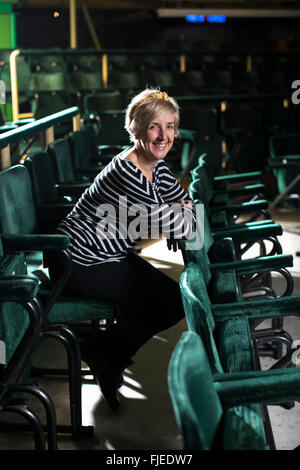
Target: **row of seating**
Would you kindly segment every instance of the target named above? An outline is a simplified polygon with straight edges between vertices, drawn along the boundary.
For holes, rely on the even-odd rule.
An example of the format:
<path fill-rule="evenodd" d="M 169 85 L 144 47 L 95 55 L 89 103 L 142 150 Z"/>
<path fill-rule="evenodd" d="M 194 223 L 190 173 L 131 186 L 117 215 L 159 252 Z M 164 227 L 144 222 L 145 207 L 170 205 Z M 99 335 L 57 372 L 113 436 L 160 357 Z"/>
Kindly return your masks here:
<path fill-rule="evenodd" d="M 213 154 L 203 154 L 192 171 L 189 192 L 199 211 L 195 240 L 180 242 L 185 264 L 180 283 L 188 330 L 183 333 L 173 352 L 170 362 L 168 376 L 169 389 L 178 425 L 182 436 L 184 449 L 193 450 L 213 449 L 248 450 L 263 450 L 274 448 L 274 441 L 268 419 L 267 405 L 273 404 L 290 405 L 299 399 L 300 374 L 293 362 L 293 338 L 284 330 L 284 318 L 300 314 L 300 295 L 293 295 L 293 279 L 288 270 L 293 263 L 293 256 L 283 254 L 278 238 L 282 233 L 282 227 L 273 222 L 268 211 L 268 202 L 263 198 L 264 188 L 260 172 L 252 172 L 219 176 L 220 164 Z M 276 271 L 285 277 L 286 287 L 281 293 L 276 290 L 272 282 L 272 271 Z M 262 356 L 272 356 L 275 364 L 268 370 L 262 366 Z"/>
<path fill-rule="evenodd" d="M 1 412 L 8 411 L 17 413 L 29 421 L 29 428 L 34 431 L 36 450 L 48 448 L 54 451 L 57 447 L 57 434 L 61 432 L 70 434 L 73 440 L 78 440 L 84 435 L 92 435 L 94 428 L 82 425 L 81 392 L 81 380 L 82 374 L 79 341 L 82 335 L 90 334 L 95 329 L 107 327 L 114 321 L 114 306 L 111 302 L 90 300 L 85 298 L 65 296 L 61 294 L 70 270 L 70 260 L 66 250 L 69 242 L 68 237 L 54 234 L 55 228 L 64 215 L 69 212 L 78 198 L 89 184 L 90 168 L 83 174 L 78 167 L 73 172 L 72 144 L 76 145 L 77 141 L 73 134 L 66 139 L 59 139 L 53 142 L 45 152 L 40 152 L 29 157 L 21 164 L 16 164 L 0 173 L 0 216 L 1 238 L 0 269 L 0 339 L 5 344 L 6 356 L 0 377 L 1 388 L 0 403 Z M 39 345 L 45 337 L 54 338 L 65 346 L 67 361 L 67 370 L 63 371 L 69 378 L 70 424 L 57 424 L 55 407 L 51 397 L 46 391 L 36 384 L 36 378 L 45 373 L 57 373 L 57 370 L 34 368 L 34 358 Z M 85 141 L 85 155 L 88 159 L 94 150 L 98 154 L 93 125 L 89 125 L 80 135 Z M 27 394 L 35 396 L 41 403 L 46 411 L 46 425 L 28 406 L 25 398 Z M 51 282 L 47 268 L 50 257 L 55 259 L 59 275 L 56 282 Z M 99 172 L 103 163 L 100 158 L 98 167 L 95 162 L 93 170 Z M 80 331 L 75 327 L 82 322 L 89 326 Z M 6 430 L 5 423 L 0 423 L 0 430 Z M 18 429 L 18 424 L 14 424 L 12 429 Z M 98 156 L 94 154 L 94 163 Z"/>
<path fill-rule="evenodd" d="M 285 56 L 278 60 L 270 56 L 270 61 L 274 60 L 274 66 L 269 66 L 263 69 L 267 62 L 266 58 L 261 63 L 260 68 L 254 66 L 251 70 L 246 69 L 245 60 L 242 68 L 224 64 L 224 58 L 220 55 L 211 56 L 207 55 L 202 56 L 198 63 L 192 61 L 192 56 L 187 60 L 186 71 L 180 72 L 180 54 L 173 56 L 138 54 L 129 56 L 125 54 L 112 54 L 109 56 L 108 83 L 104 84 L 110 88 L 115 88 L 121 92 L 123 100 L 122 107 L 128 94 L 144 88 L 146 85 L 159 86 L 175 96 L 190 96 L 198 94 L 263 93 L 283 92 L 289 97 L 292 83 L 295 79 L 295 65 L 293 56 Z M 67 56 L 46 50 L 44 55 L 25 56 L 21 55 L 17 57 L 17 68 L 19 99 L 20 106 L 26 108 L 38 118 L 51 113 L 53 108 L 53 96 L 55 93 L 56 110 L 73 105 L 79 105 L 84 112 L 84 97 L 88 94 L 100 92 L 104 87 L 102 72 L 101 57 L 92 54 Z M 11 89 L 9 59 L 9 51 L 3 51 L 0 69 L 0 78 L 5 82 L 8 101 Z M 236 64 L 233 58 L 228 64 Z M 285 64 L 291 60 L 291 67 Z"/>
<path fill-rule="evenodd" d="M 262 55 L 250 53 L 231 54 L 227 52 L 211 53 L 202 51 L 198 48 L 184 49 L 179 45 L 165 49 L 157 44 L 153 49 L 149 48 L 135 53 L 129 50 L 103 50 L 108 56 L 108 63 L 111 70 L 122 70 L 139 71 L 147 69 L 155 69 L 159 67 L 163 69 L 180 69 L 180 57 L 183 53 L 186 58 L 186 64 L 187 70 L 222 70 L 243 71 L 249 68 L 249 57 L 251 61 L 251 68 L 256 71 L 262 73 L 270 71 L 275 72 L 281 71 L 289 73 L 298 69 L 297 54 L 266 53 Z M 82 70 L 90 72 L 98 71 L 101 66 L 101 56 L 91 51 L 84 50 L 81 54 L 75 54 L 59 49 L 46 49 L 43 54 L 31 54 L 25 51 L 25 66 L 31 74 L 37 71 L 51 72 L 55 67 L 56 71 L 69 72 L 76 70 Z M 6 70 L 9 63 L 9 55 L 11 51 L 2 50 L 0 55 L 2 67 Z"/>
<path fill-rule="evenodd" d="M 216 118 L 212 111 L 201 109 L 197 114 L 195 106 L 190 116 L 195 116 L 194 124 L 191 123 L 192 119 L 185 119 L 185 113 L 182 124 L 195 131 L 197 142 L 197 151 L 193 154 L 206 153 L 215 157 L 220 165 L 229 170 L 237 172 L 260 170 L 263 174 L 263 180 L 268 181 L 267 194 L 269 200 L 281 197 L 285 205 L 299 208 L 299 178 L 297 179 L 300 161 L 299 144 L 299 133 L 280 125 L 278 120 L 278 124 L 264 132 L 260 129 L 247 127 L 247 111 L 239 110 L 229 109 L 229 122 L 226 117 L 222 115 L 222 121 L 225 126 L 221 129 L 217 129 L 211 124 Z M 193 158 L 184 172 L 187 177 L 189 169 L 196 162 Z M 230 123 L 230 115 L 235 116 L 234 122 Z M 277 109 L 273 108 L 275 115 Z M 217 169 L 212 167 L 211 171 Z M 286 111 L 286 118 L 289 112 Z"/>
<path fill-rule="evenodd" d="M 236 92 L 278 92 L 282 91 L 288 92 L 295 77 L 295 72 L 288 74 L 283 71 L 269 71 L 265 73 L 227 70 L 204 70 L 197 68 L 182 72 L 178 69 L 174 70 L 160 66 L 159 70 L 151 68 L 139 71 L 126 69 L 122 70 L 108 69 L 108 86 L 124 90 L 133 90 L 143 88 L 147 82 L 155 86 L 159 84 L 164 88 L 168 87 L 172 93 L 176 95 L 184 94 L 209 93 L 214 94 Z M 31 74 L 28 92 L 58 91 L 70 89 L 74 92 L 84 92 L 103 88 L 100 68 L 94 72 L 76 69 L 70 73 L 61 71 L 49 73 L 39 71 Z"/>

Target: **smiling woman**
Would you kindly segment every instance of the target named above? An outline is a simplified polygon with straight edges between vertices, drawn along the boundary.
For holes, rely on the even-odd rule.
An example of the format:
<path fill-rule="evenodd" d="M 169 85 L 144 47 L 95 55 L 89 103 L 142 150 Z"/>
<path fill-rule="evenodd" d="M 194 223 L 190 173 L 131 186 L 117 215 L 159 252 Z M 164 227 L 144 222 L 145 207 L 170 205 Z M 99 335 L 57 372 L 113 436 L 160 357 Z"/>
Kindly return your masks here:
<path fill-rule="evenodd" d="M 156 164 L 159 160 L 165 158 L 172 146 L 174 141 L 175 134 L 174 113 L 163 112 L 160 116 L 156 116 L 149 124 L 146 129 L 146 133 L 136 134 L 135 137 L 136 143 L 133 151 L 128 154 L 126 158 L 134 162 L 135 164 L 152 184 L 153 180 L 153 171 Z"/>
<path fill-rule="evenodd" d="M 134 163 L 151 183 L 153 182 L 153 171 L 155 166 L 159 160 L 165 158 L 172 147 L 175 137 L 178 133 L 179 123 L 179 109 L 176 101 L 165 93 L 155 89 L 146 89 L 136 96 L 127 107 L 125 126 L 130 135 L 130 139 L 134 144 L 134 148 L 125 156 Z"/>
<path fill-rule="evenodd" d="M 134 97 L 130 103 L 126 111 L 125 126 L 130 136 L 131 141 L 135 143 L 135 137 L 138 135 L 142 136 L 145 132 L 145 123 L 150 124 L 155 118 L 163 113 L 173 114 L 174 118 L 174 122 L 175 136 L 178 135 L 179 123 L 179 108 L 177 103 L 173 98 L 168 96 L 166 92 L 161 92 L 156 89 L 146 89 Z"/>
<path fill-rule="evenodd" d="M 83 359 L 91 369 L 110 407 L 115 410 L 119 405 L 117 390 L 122 382 L 122 373 L 140 347 L 158 333 L 176 324 L 184 315 L 179 284 L 133 252 L 135 245 L 141 238 L 150 237 L 158 232 L 173 240 L 189 237 L 195 224 L 196 211 L 188 196 L 169 169 L 164 160 L 172 146 L 179 127 L 179 116 L 177 103 L 165 93 L 147 88 L 133 99 L 126 112 L 126 124 L 133 146 L 114 157 L 111 161 L 97 176 L 70 213 L 59 225 L 58 232 L 68 235 L 70 239 L 69 250 L 73 260 L 72 272 L 65 289 L 67 293 L 74 293 L 91 298 L 113 301 L 116 305 L 116 322 L 109 330 L 83 340 L 81 346 Z M 54 265 L 49 271 L 51 276 L 55 277 Z"/>

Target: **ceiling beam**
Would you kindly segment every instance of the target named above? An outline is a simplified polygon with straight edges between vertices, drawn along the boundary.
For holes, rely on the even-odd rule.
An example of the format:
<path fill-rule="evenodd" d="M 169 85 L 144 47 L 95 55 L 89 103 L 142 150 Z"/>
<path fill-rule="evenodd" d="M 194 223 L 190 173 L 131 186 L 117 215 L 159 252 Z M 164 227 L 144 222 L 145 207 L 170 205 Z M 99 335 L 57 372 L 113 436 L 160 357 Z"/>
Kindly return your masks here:
<path fill-rule="evenodd" d="M 140 9 L 152 9 L 155 2 L 148 0 L 142 1 L 144 2 L 125 0 L 126 1 L 118 0 L 87 0 L 86 4 L 88 9 L 133 9 L 131 8 Z M 60 9 L 69 7 L 69 0 L 19 0 L 17 6 L 21 8 L 55 8 Z"/>
<path fill-rule="evenodd" d="M 231 9 L 227 8 L 219 9 L 221 8 L 211 9 L 203 8 L 199 9 L 195 8 L 167 8 L 163 9 L 158 9 L 157 12 L 158 16 L 162 18 L 176 18 L 185 17 L 188 15 L 202 15 L 206 16 L 215 15 L 223 15 L 229 18 L 234 18 L 232 17 L 241 18 L 279 18 L 296 17 L 300 17 L 300 9 L 297 10 L 293 9 L 253 9 L 247 8 Z"/>

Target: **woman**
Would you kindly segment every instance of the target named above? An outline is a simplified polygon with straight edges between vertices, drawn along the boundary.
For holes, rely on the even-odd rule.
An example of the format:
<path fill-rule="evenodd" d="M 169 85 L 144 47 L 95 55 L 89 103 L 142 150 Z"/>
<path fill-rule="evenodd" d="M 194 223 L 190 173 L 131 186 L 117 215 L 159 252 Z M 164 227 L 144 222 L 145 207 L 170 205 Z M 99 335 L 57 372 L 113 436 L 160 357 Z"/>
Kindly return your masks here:
<path fill-rule="evenodd" d="M 165 93 L 152 89 L 147 89 L 133 98 L 126 111 L 125 126 L 129 133 L 133 146 L 119 154 L 98 174 L 93 183 L 85 192 L 67 218 L 60 223 L 58 232 L 69 236 L 73 267 L 66 291 L 71 294 L 115 301 L 116 305 L 116 323 L 107 331 L 86 339 L 81 342 L 82 357 L 94 374 L 104 396 L 113 410 L 120 406 L 116 390 L 122 382 L 122 371 L 131 363 L 131 359 L 140 347 L 157 333 L 172 326 L 184 317 L 179 285 L 133 252 L 134 247 L 138 240 L 147 236 L 157 237 L 157 233 L 162 233 L 170 240 L 189 237 L 195 220 L 195 210 L 187 195 L 169 170 L 164 160 L 172 146 L 179 127 L 179 112 L 177 103 Z"/>

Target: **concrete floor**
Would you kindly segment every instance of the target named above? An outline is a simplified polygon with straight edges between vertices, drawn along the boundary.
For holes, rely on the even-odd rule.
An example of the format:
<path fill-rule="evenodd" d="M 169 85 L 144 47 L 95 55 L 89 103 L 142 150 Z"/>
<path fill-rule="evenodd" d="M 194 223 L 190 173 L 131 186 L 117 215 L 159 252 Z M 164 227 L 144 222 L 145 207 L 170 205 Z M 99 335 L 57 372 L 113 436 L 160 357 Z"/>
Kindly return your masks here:
<path fill-rule="evenodd" d="M 275 443 L 277 450 L 292 450 L 300 445 L 300 403 L 296 402 L 294 408 L 286 410 L 278 406 L 268 406 L 272 426 Z M 295 286 L 293 294 L 300 295 L 300 256 L 296 256 L 296 252 L 300 252 L 300 210 L 281 209 L 272 214 L 274 220 L 281 224 L 284 230 L 283 234 L 279 239 L 284 253 L 294 255 L 294 266 L 289 269 L 293 276 Z M 285 318 L 284 326 L 286 331 L 289 332 L 294 341 L 300 341 L 300 317 L 291 317 Z M 266 368 L 272 365 L 273 360 L 264 359 L 263 363 Z M 275 282 L 280 283 L 279 279 L 275 278 Z"/>
<path fill-rule="evenodd" d="M 171 354 L 181 334 L 186 328 L 185 320 L 181 323 L 154 338 L 139 351 L 135 358 L 135 364 L 125 371 L 125 381 L 120 390 L 122 404 L 117 413 L 113 413 L 104 401 L 98 388 L 91 380 L 90 376 L 83 378 L 82 391 L 83 425 L 94 425 L 94 437 L 84 437 L 75 443 L 68 434 L 60 434 L 58 438 L 58 450 L 174 450 L 181 449 L 181 441 L 170 401 L 167 384 L 167 369 Z M 277 405 L 269 407 L 274 436 L 277 450 L 292 449 L 300 444 L 300 404 L 297 403 L 291 410 L 285 410 Z M 164 240 L 143 249 L 143 256 L 175 279 L 179 278 L 183 265 L 180 252 L 174 253 L 167 250 Z M 273 218 L 285 228 L 284 234 L 280 239 L 284 253 L 294 254 L 300 250 L 300 222 L 299 211 L 281 210 L 273 214 Z M 62 377 L 41 378 L 40 385 L 48 392 L 55 404 L 58 424 L 69 424 L 68 385 L 66 378 Z M 49 363 L 65 367 L 65 353 L 62 347 L 52 340 L 42 342 L 35 360 L 36 365 Z M 24 450 L 33 449 L 33 435 L 19 432 L 9 433 L 2 433 L 0 435 L 0 450 Z M 300 319 L 291 316 L 285 323 L 285 327 L 295 340 L 300 339 Z M 295 280 L 295 294 L 300 294 L 300 257 L 295 257 L 294 266 L 291 271 Z M 30 399 L 30 406 L 39 412 L 39 416 L 44 420 L 43 411 L 37 401 Z M 264 366 L 269 366 L 273 360 L 263 359 Z M 16 418 L 7 414 L 4 418 L 8 421 Z M 279 286 L 281 281 L 275 279 Z"/>

